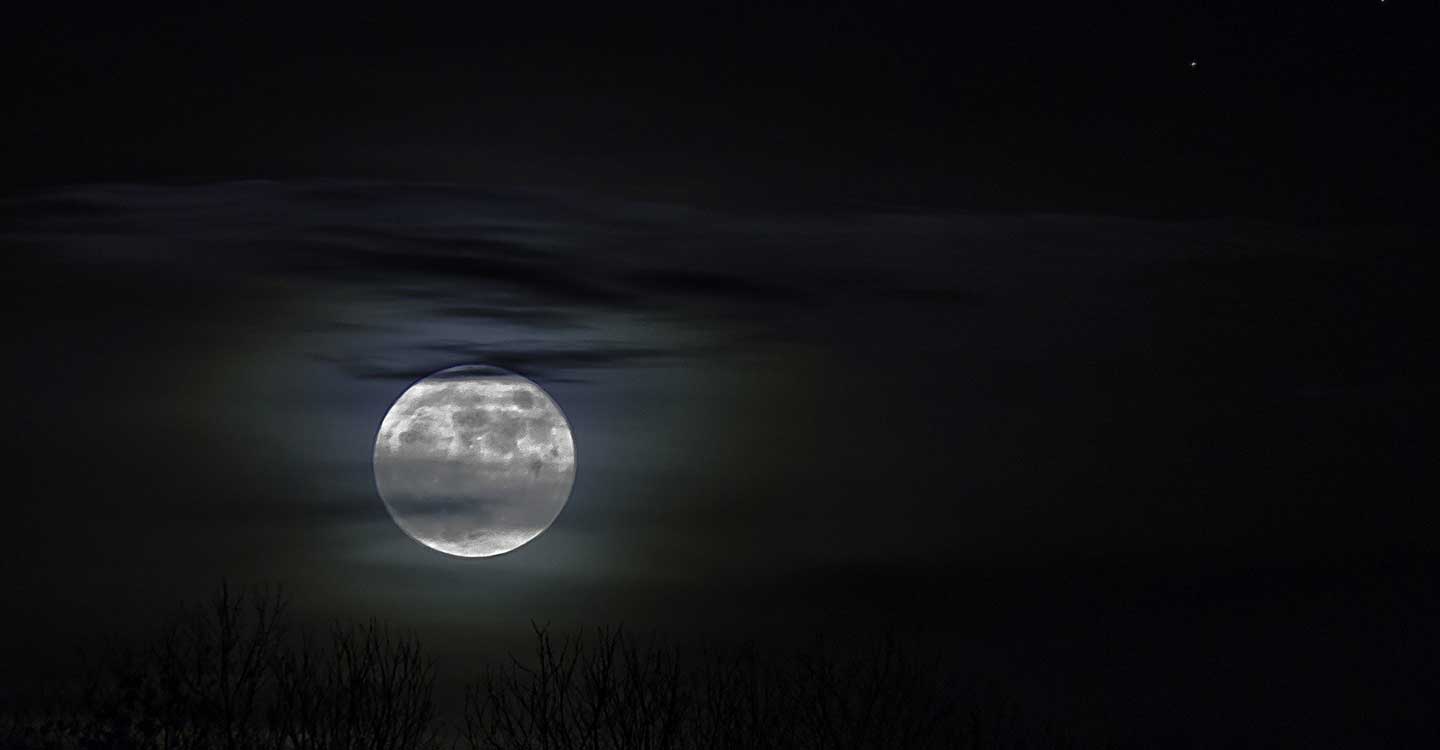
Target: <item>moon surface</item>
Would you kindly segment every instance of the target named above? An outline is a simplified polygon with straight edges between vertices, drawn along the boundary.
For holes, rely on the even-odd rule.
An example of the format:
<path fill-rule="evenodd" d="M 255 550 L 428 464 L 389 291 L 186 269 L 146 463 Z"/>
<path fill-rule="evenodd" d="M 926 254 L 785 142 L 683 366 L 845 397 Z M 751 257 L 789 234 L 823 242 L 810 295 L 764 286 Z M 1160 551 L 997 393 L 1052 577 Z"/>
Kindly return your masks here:
<path fill-rule="evenodd" d="M 461 557 L 488 557 L 508 552 L 532 540 L 548 528 L 568 501 L 575 475 L 575 451 L 570 426 L 558 406 L 535 382 L 501 368 L 482 365 L 464 365 L 439 371 L 411 385 L 389 409 L 376 436 L 373 460 L 376 487 L 390 514 L 402 530 L 417 541 L 440 552 Z"/>

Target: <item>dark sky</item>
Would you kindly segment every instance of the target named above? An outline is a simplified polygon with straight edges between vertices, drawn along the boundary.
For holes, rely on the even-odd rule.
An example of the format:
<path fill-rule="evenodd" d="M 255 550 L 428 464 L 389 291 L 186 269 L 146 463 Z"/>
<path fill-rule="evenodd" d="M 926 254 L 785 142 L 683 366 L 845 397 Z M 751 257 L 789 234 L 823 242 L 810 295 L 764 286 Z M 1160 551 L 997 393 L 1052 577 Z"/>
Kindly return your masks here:
<path fill-rule="evenodd" d="M 692 198 L 800 202 L 845 198 L 1002 209 L 1284 216 L 1302 219 L 1410 215 L 1428 210 L 1436 113 L 1432 36 L 1440 11 L 1419 0 L 1329 0 L 1302 2 L 913 3 L 470 3 L 451 6 L 350 3 L 343 10 L 298 3 L 187 3 L 145 13 L 128 4 L 84 12 L 62 4 L 29 4 L 4 23 L 6 113 L 0 154 L 8 179 L 29 183 L 98 179 L 309 176 L 546 183 Z"/>
<path fill-rule="evenodd" d="M 928 640 L 1058 720 L 1170 746 L 1362 746 L 1433 738 L 1439 616 L 1429 460 L 1438 359 L 1423 319 L 1433 295 L 1434 3 L 1005 3 L 937 11 L 923 4 L 616 4 L 315 9 L 202 3 L 168 10 L 29 8 L 3 23 L 5 101 L 0 125 L 0 247 L 5 253 L 8 507 L 0 574 L 7 610 L 0 659 L 18 681 L 47 673 L 74 644 L 145 631 L 177 597 L 200 598 L 221 579 L 283 582 L 313 618 L 379 615 L 415 630 L 450 664 L 492 653 L 535 621 L 623 622 L 673 633 L 791 642 L 816 633 L 906 632 Z M 410 381 L 470 361 L 510 367 L 544 385 L 572 422 L 580 465 L 571 501 L 549 532 L 511 554 L 483 561 L 443 557 L 402 534 L 375 493 L 369 460 L 378 421 Z"/>

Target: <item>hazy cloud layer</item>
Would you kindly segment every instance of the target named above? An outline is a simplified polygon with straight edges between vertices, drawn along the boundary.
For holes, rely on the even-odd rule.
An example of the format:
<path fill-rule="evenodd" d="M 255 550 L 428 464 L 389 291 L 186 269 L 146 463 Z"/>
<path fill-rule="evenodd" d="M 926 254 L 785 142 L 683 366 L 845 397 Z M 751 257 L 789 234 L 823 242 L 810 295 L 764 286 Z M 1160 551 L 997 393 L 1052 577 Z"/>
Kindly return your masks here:
<path fill-rule="evenodd" d="M 721 351 L 727 339 L 834 340 L 833 325 L 852 326 L 876 344 L 932 338 L 924 316 L 960 321 L 985 315 L 985 308 L 1062 306 L 1080 282 L 1113 282 L 1118 274 L 1218 257 L 1246 269 L 1247 258 L 1313 258 L 1326 252 L 1313 238 L 1288 234 L 1284 248 L 1264 244 L 1277 231 L 1263 226 L 1240 227 L 1059 216 L 983 216 L 860 212 L 772 215 L 713 212 L 697 209 L 431 184 L 243 182 L 181 186 L 85 186 L 10 197 L 0 206 L 9 220 L 3 241 L 20 255 L 20 273 L 39 263 L 208 284 L 279 284 L 281 295 L 305 302 L 308 313 L 292 325 L 325 332 L 407 330 L 403 346 L 338 335 L 311 342 L 313 354 L 359 377 L 409 377 L 441 356 L 489 358 L 500 364 L 541 369 L 558 378 L 578 377 L 577 370 Z M 1202 284 L 1211 265 L 1174 266 Z"/>
<path fill-rule="evenodd" d="M 1403 281 L 1415 273 L 1412 235 L 1373 233 L 1364 249 L 1342 233 L 1229 222 L 1178 223 L 1065 215 L 978 215 L 837 206 L 823 211 L 736 211 L 452 185 L 341 182 L 249 182 L 187 185 L 94 185 L 7 196 L 0 205 L 20 328 L 18 386 L 67 416 L 21 410 L 35 467 L 57 467 L 60 443 L 75 451 L 129 434 L 126 457 L 107 470 L 180 526 L 246 517 L 237 504 L 345 547 L 343 528 L 371 528 L 395 550 L 331 549 L 338 559 L 406 559 L 409 541 L 387 529 L 367 463 L 376 424 L 405 384 L 455 363 L 488 362 L 534 377 L 560 401 L 575 428 L 579 471 L 574 498 L 550 533 L 525 548 L 536 561 L 564 539 L 596 555 L 570 558 L 578 578 L 609 565 L 638 580 L 672 580 L 676 575 L 742 577 L 761 567 L 906 566 L 925 556 L 964 566 L 1067 559 L 1093 548 L 1183 560 L 1181 550 L 1253 545 L 1263 529 L 1307 518 L 1328 530 L 1344 511 L 1315 494 L 1325 482 L 1311 455 L 1342 454 L 1347 429 L 1388 429 L 1426 389 L 1400 362 L 1429 362 L 1426 354 L 1404 354 L 1398 330 L 1422 302 Z M 1298 429 L 1323 448 L 1280 457 L 1296 486 L 1269 488 L 1261 507 L 1209 481 L 1260 461 L 1257 444 L 1291 440 Z M 1336 415 L 1369 408 L 1371 426 L 1313 416 L 1317 399 Z M 1235 435 L 1228 426 L 1237 413 L 1271 415 Z M 38 468 L 31 482 L 43 493 L 69 492 Z M 1403 514 L 1397 510 L 1353 531 L 1375 535 Z M 1196 442 L 1208 444 L 1204 469 L 1187 464 Z M 1321 536 L 1295 537 L 1286 544 L 1314 551 Z M 216 532 L 244 549 L 243 532 Z"/>

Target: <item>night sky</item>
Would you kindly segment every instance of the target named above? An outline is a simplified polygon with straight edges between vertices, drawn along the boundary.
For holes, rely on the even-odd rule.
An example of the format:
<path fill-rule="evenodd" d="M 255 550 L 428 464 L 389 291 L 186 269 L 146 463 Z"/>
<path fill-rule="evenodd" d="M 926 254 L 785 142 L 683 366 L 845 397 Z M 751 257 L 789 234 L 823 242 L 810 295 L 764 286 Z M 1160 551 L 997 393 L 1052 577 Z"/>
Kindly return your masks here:
<path fill-rule="evenodd" d="M 221 581 L 283 583 L 306 618 L 381 617 L 418 633 L 443 663 L 462 666 L 509 648 L 536 620 L 778 644 L 897 631 L 923 641 L 1057 722 L 1150 746 L 1417 746 L 1440 738 L 1440 583 L 1431 469 L 1438 358 L 1428 317 L 1434 279 L 1437 5 L 1417 0 L 1249 2 L 915 4 L 615 3 L 315 8 L 203 2 L 149 12 L 124 3 L 91 12 L 57 4 L 7 10 L 0 28 L 0 245 L 5 283 L 6 523 L 0 527 L 0 669 L 8 692 L 65 671 L 79 646 L 146 633 L 178 599 L 201 599 Z M 466 362 L 502 366 L 534 379 L 565 409 L 579 462 L 571 501 L 547 533 L 500 558 L 460 560 L 422 547 L 397 528 L 376 493 L 370 455 L 385 411 L 415 379 Z"/>

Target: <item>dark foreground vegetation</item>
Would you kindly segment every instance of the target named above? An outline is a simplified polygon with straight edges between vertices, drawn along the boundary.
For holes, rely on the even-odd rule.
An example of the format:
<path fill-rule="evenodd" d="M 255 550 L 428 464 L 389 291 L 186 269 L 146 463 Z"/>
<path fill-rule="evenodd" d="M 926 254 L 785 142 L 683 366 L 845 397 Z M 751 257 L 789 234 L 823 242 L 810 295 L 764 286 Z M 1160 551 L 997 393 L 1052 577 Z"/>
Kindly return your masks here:
<path fill-rule="evenodd" d="M 58 698 L 9 704 L 0 718 L 0 748 L 209 750 L 213 749 L 392 750 L 441 747 L 474 750 L 598 750 L 1004 748 L 1025 749 L 1089 747 L 1055 730 L 1021 721 L 1015 712 L 960 699 L 964 688 L 949 681 L 938 663 L 922 661 L 890 641 L 840 659 L 817 649 L 778 658 L 751 648 L 682 649 L 610 628 L 561 637 L 536 626 L 533 653 L 481 667 L 453 713 L 437 708 L 435 668 L 418 641 L 375 622 L 335 626 L 322 634 L 293 626 L 287 616 L 285 598 L 273 592 L 222 589 L 206 606 L 187 609 L 150 643 L 140 648 L 115 648 L 92 667 L 83 683 Z"/>

